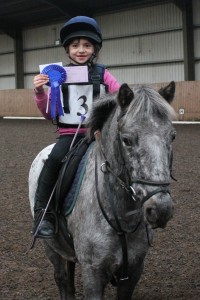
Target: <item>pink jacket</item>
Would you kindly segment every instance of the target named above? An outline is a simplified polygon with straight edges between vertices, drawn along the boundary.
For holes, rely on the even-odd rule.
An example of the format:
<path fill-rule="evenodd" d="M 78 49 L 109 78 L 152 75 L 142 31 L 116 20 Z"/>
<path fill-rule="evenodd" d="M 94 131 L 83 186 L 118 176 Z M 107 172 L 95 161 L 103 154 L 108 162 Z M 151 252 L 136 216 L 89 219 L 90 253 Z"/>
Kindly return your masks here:
<path fill-rule="evenodd" d="M 46 119 L 51 120 L 50 110 L 50 106 L 47 113 L 46 111 L 48 97 L 47 93 L 43 90 L 44 91 L 37 91 L 35 88 L 35 101 L 38 108 Z M 108 92 L 112 94 L 113 93 L 117 92 L 119 89 L 120 85 L 111 73 L 106 69 L 105 68 L 104 77 L 104 82 L 108 87 Z M 59 128 L 58 130 L 61 135 L 68 134 L 73 134 L 76 132 L 76 128 Z M 79 133 L 85 133 L 87 129 L 85 128 L 80 128 Z"/>

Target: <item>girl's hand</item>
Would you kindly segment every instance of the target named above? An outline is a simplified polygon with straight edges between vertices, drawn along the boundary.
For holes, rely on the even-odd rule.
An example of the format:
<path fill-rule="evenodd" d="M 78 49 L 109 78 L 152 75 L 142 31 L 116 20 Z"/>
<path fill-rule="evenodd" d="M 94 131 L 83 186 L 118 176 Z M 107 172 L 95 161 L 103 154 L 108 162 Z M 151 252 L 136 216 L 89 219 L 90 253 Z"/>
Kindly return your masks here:
<path fill-rule="evenodd" d="M 43 90 L 43 85 L 47 84 L 49 81 L 49 77 L 46 75 L 43 74 L 39 74 L 35 76 L 33 80 L 34 85 L 35 89 L 37 89 L 39 91 Z"/>

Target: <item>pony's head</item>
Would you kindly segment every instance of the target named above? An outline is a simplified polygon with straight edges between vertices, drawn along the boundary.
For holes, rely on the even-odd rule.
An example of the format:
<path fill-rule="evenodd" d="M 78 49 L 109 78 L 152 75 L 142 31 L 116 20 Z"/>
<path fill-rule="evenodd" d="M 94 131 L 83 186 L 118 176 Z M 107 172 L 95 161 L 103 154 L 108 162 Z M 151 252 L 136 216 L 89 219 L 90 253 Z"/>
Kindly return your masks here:
<path fill-rule="evenodd" d="M 164 227 L 168 221 L 173 215 L 174 206 L 168 188 L 170 179 L 172 164 L 172 143 L 176 134 L 172 121 L 176 116 L 175 112 L 170 104 L 173 99 L 175 91 L 175 83 L 171 82 L 169 85 L 161 89 L 157 92 L 153 89 L 149 87 L 140 87 L 133 90 L 129 88 L 127 84 L 123 84 L 119 90 L 118 101 L 120 107 L 120 111 L 118 119 L 118 128 L 121 151 L 130 179 L 131 186 L 135 192 L 135 199 L 143 204 L 145 221 L 150 224 L 153 228 L 160 227 Z"/>
<path fill-rule="evenodd" d="M 176 118 L 175 112 L 170 104 L 173 99 L 175 91 L 175 83 L 171 82 L 169 85 L 161 89 L 157 92 L 153 88 L 144 86 L 131 89 L 127 84 L 123 84 L 120 88 L 117 97 L 110 95 L 97 101 L 94 106 L 88 125 L 90 138 L 92 140 L 95 130 L 101 130 L 102 134 L 102 143 L 109 162 L 116 174 L 119 174 L 123 170 L 120 176 L 129 184 L 130 188 L 134 191 L 135 207 L 143 207 L 144 216 L 144 220 L 154 228 L 159 227 L 165 227 L 168 221 L 173 215 L 174 206 L 169 191 L 169 186 L 172 163 L 172 144 L 176 133 L 171 120 Z M 117 194 L 120 190 L 116 186 Z"/>

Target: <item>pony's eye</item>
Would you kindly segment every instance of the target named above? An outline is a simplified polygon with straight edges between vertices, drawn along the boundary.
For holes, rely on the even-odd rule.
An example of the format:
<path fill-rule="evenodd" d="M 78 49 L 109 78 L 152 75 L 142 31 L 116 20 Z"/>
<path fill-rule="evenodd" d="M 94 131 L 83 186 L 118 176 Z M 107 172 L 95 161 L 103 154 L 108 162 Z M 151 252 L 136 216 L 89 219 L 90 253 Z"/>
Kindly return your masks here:
<path fill-rule="evenodd" d="M 131 146 L 132 145 L 131 140 L 126 137 L 123 137 L 122 139 L 123 143 L 127 146 Z"/>

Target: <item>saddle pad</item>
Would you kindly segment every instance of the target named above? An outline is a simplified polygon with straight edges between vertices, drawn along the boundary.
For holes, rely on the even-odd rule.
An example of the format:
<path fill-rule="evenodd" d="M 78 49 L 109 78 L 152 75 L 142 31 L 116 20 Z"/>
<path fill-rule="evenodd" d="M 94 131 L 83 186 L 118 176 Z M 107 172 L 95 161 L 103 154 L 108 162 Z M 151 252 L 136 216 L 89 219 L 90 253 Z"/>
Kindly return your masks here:
<path fill-rule="evenodd" d="M 66 216 L 68 216 L 72 211 L 75 205 L 80 188 L 85 171 L 88 160 L 88 155 L 91 150 L 93 147 L 95 142 L 93 142 L 88 148 L 86 152 L 82 158 L 79 164 L 78 168 L 76 172 L 75 177 L 71 186 L 68 193 L 64 199 L 63 208 L 63 214 Z"/>

